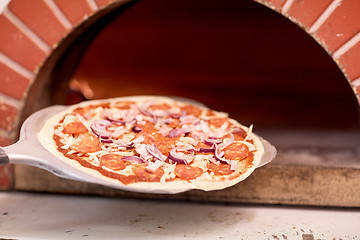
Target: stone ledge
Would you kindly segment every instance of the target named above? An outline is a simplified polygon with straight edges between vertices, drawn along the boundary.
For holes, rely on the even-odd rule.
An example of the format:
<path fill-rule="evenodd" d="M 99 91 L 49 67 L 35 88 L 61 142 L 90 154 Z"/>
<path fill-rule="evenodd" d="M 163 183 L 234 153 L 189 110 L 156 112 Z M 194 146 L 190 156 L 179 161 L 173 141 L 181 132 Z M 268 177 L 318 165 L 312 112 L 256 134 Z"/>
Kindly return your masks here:
<path fill-rule="evenodd" d="M 247 203 L 282 204 L 299 205 L 335 206 L 360 207 L 360 169 L 348 168 L 338 168 L 299 166 L 285 166 L 272 164 L 258 169 L 246 180 L 234 186 L 227 189 L 209 192 L 194 190 L 180 194 L 170 195 L 147 194 L 135 193 L 113 189 L 93 184 L 78 182 L 57 177 L 43 170 L 27 166 L 18 166 L 14 169 L 16 178 L 15 185 L 15 190 L 26 191 L 45 192 L 66 194 L 95 195 L 118 197 L 129 197 L 159 199 L 174 199 L 204 201 Z"/>
<path fill-rule="evenodd" d="M 57 177 L 43 170 L 27 166 L 15 166 L 15 190 L 69 194 L 94 195 L 119 197 L 161 199 L 206 201 L 244 203 L 279 204 L 294 205 L 333 206 L 360 207 L 360 149 L 359 145 L 360 141 L 358 132 L 352 132 L 348 134 L 335 134 L 333 139 L 329 133 L 323 134 L 312 134 L 305 137 L 304 133 L 298 135 L 293 133 L 289 135 L 293 142 L 277 134 L 275 137 L 268 133 L 261 134 L 274 143 L 278 150 L 278 154 L 275 160 L 266 166 L 258 169 L 247 179 L 232 187 L 222 190 L 207 192 L 196 190 L 174 195 L 143 194 L 117 190 L 93 184 L 78 182 Z M 308 142 L 303 139 L 310 139 Z"/>

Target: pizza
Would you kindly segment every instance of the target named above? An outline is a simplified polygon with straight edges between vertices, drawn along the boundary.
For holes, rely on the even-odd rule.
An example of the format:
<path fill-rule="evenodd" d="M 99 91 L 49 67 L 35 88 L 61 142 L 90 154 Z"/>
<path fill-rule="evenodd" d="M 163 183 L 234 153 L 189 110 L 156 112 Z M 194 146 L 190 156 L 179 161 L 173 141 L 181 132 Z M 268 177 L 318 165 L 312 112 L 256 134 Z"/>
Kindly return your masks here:
<path fill-rule="evenodd" d="M 169 189 L 201 189 L 206 191 L 225 188 L 233 185 L 247 178 L 257 167 L 264 152 L 264 147 L 259 137 L 252 132 L 252 126 L 246 127 L 229 117 L 227 113 L 212 110 L 200 104 L 184 100 L 167 97 L 151 96 L 135 96 L 107 99 L 86 101 L 68 107 L 47 120 L 38 136 L 42 144 L 50 151 L 63 160 L 89 173 L 119 184 L 125 189 L 137 191 L 144 191 L 165 192 Z"/>

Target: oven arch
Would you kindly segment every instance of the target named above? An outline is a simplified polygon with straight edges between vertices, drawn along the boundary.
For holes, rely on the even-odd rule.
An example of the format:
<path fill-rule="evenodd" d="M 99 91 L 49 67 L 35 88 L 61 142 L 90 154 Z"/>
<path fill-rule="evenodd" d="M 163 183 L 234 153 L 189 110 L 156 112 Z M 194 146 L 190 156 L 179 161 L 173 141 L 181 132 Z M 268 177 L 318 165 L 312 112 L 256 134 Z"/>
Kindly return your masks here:
<path fill-rule="evenodd" d="M 41 92 L 50 73 L 51 66 L 59 59 L 61 51 L 71 46 L 72 41 L 75 41 L 77 35 L 86 32 L 86 28 L 106 15 L 110 17 L 98 24 L 105 24 L 111 17 L 110 13 L 116 11 L 122 11 L 136 1 L 120 0 L 115 1 L 101 0 L 89 0 L 77 1 L 76 7 L 72 7 L 73 2 L 67 1 L 47 0 L 32 2 L 32 11 L 28 11 L 29 7 L 29 1 L 19 0 L 12 0 L 0 16 L 0 25 L 1 33 L 0 42 L 4 43 L 0 49 L 0 63 L 3 74 L 3 83 L 0 89 L 3 101 L 15 113 L 12 119 L 3 120 L 2 126 L 6 129 L 11 131 L 17 128 L 22 119 L 34 110 L 30 108 Z M 254 0 L 280 13 L 301 27 L 321 45 L 335 61 L 349 82 L 359 102 L 360 82 L 360 32 L 360 20 L 357 16 L 358 3 L 354 0 L 343 1 L 339 0 L 333 1 L 329 0 L 317 1 L 316 5 L 312 1 L 304 0 L 300 1 L 286 0 Z M 346 16 L 348 24 L 341 27 L 336 22 L 342 23 L 342 16 Z M 40 22 L 47 23 L 47 28 L 40 29 L 37 25 L 46 26 Z M 89 41 L 92 37 L 89 32 L 84 41 Z M 49 32 L 53 27 L 56 31 Z"/>

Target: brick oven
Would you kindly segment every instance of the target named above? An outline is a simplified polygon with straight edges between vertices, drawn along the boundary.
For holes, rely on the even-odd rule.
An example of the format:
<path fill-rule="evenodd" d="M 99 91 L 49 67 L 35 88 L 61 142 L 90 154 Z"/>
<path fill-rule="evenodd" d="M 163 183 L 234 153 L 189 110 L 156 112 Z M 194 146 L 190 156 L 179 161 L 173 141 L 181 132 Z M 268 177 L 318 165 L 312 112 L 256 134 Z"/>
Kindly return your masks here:
<path fill-rule="evenodd" d="M 279 153 L 274 162 L 257 170 L 251 178 L 229 189 L 206 194 L 197 191 L 171 196 L 137 194 L 61 179 L 41 170 L 25 166 L 0 166 L 0 189 L 8 190 L 137 197 L 190 199 L 220 201 L 336 206 L 360 206 L 360 140 L 359 121 L 360 85 L 360 5 L 357 0 L 331 0 L 311 1 L 307 0 L 211 1 L 174 1 L 70 0 L 12 0 L 5 2 L 0 17 L 0 145 L 5 146 L 16 142 L 22 121 L 34 111 L 53 104 L 71 104 L 87 99 L 96 99 L 128 95 L 151 94 L 178 96 L 194 99 L 218 110 L 225 111 L 244 124 L 254 124 L 259 133 L 274 143 Z"/>

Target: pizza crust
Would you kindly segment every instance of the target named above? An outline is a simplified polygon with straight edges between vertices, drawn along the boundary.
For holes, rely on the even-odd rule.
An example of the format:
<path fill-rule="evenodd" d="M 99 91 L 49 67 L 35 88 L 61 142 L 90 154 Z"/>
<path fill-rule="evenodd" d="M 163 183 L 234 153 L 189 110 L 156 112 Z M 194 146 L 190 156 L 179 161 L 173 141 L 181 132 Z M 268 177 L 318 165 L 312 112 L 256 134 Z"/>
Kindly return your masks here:
<path fill-rule="evenodd" d="M 146 104 L 150 101 L 153 103 L 165 103 L 170 105 L 174 105 L 174 99 L 166 97 L 144 96 L 134 96 L 132 97 L 127 97 L 99 100 L 87 101 L 69 107 L 48 119 L 38 134 L 38 139 L 45 148 L 61 160 L 87 174 L 92 177 L 99 179 L 106 183 L 105 185 L 133 191 L 157 193 L 175 193 L 193 189 L 200 189 L 206 191 L 222 189 L 234 185 L 250 176 L 259 164 L 264 152 L 264 147 L 259 137 L 253 133 L 250 129 L 231 119 L 231 123 L 245 130 L 248 134 L 247 139 L 248 143 L 257 149 L 252 151 L 253 157 L 252 164 L 244 167 L 239 160 L 236 169 L 233 174 L 227 175 L 216 176 L 211 172 L 206 171 L 201 176 L 191 180 L 176 179 L 169 181 L 168 179 L 174 178 L 174 171 L 175 165 L 166 163 L 162 167 L 165 171 L 158 182 L 146 182 L 140 181 L 127 184 L 122 183 L 119 179 L 108 177 L 114 174 L 123 174 L 125 175 L 133 173 L 131 165 L 120 171 L 115 171 L 109 168 L 101 167 L 109 173 L 104 174 L 92 168 L 82 166 L 79 162 L 72 159 L 62 152 L 60 152 L 54 138 L 54 134 L 61 134 L 62 129 L 56 128 L 62 120 L 64 124 L 72 121 L 73 116 L 69 115 L 64 118 L 67 114 L 71 114 L 76 109 L 97 105 L 108 104 L 112 105 L 124 101 L 134 102 L 139 106 Z M 63 139 L 64 145 L 61 147 L 65 149 L 74 144 L 74 140 L 71 136 Z M 193 166 L 205 169 L 208 161 L 194 161 Z M 91 163 L 98 167 L 96 152 L 94 153 L 89 153 L 90 159 L 96 159 Z M 217 112 L 213 111 L 216 117 L 227 117 L 227 113 Z M 210 110 L 202 105 L 191 102 L 204 111 Z M 84 125 L 89 129 L 91 128 L 91 122 L 83 121 Z M 130 154 L 124 151 L 117 154 L 124 155 Z M 96 112 L 101 110 L 94 108 L 95 114 L 102 115 Z M 202 158 L 205 156 L 197 155 L 196 158 Z M 67 136 L 65 133 L 61 136 Z"/>

